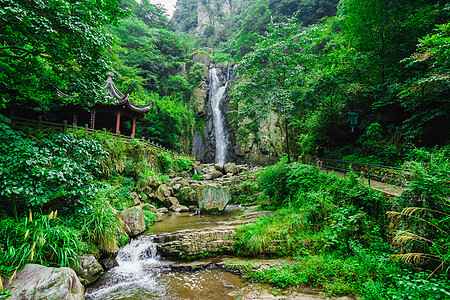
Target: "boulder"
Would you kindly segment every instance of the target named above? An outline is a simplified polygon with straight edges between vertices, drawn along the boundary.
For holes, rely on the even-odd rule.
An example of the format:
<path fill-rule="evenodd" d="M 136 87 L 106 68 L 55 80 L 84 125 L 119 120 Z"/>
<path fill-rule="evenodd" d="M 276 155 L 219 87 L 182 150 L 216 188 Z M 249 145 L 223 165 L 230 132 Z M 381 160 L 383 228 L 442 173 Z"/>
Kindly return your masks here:
<path fill-rule="evenodd" d="M 169 212 L 168 209 L 169 208 L 163 207 L 162 208 L 158 208 L 157 211 L 162 214 L 167 214 Z"/>
<path fill-rule="evenodd" d="M 105 270 L 109 270 L 117 266 L 118 266 L 118 262 L 116 261 L 115 257 L 106 257 L 99 260 L 99 261 L 101 265 L 104 269 Z"/>
<path fill-rule="evenodd" d="M 216 170 L 210 174 L 208 175 L 210 175 L 210 179 L 214 179 L 222 176 L 223 175 L 222 172 Z"/>
<path fill-rule="evenodd" d="M 18 272 L 12 282 L 6 281 L 4 288 L 10 291 L 12 295 L 7 299 L 11 300 L 34 299 L 47 299 L 70 300 L 79 300 L 84 299 L 84 288 L 77 276 L 74 270 L 66 267 L 60 268 L 47 267 L 35 264 L 27 264 L 22 270 Z"/>
<path fill-rule="evenodd" d="M 214 165 L 216 170 L 222 172 L 224 172 L 224 164 L 221 163 L 217 163 Z"/>
<path fill-rule="evenodd" d="M 197 190 L 198 207 L 203 211 L 212 213 L 219 212 L 223 211 L 232 198 L 228 189 L 223 187 L 219 184 L 215 183 L 216 184 L 206 184 L 198 187 Z"/>
<path fill-rule="evenodd" d="M 71 267 L 76 273 L 80 281 L 84 286 L 88 286 L 97 280 L 104 272 L 103 268 L 93 255 L 87 256 L 78 256 L 78 267 L 74 264 L 71 265 Z"/>
<path fill-rule="evenodd" d="M 153 205 L 149 204 L 142 204 L 141 207 L 144 210 L 150 211 L 154 213 L 158 213 L 158 211 Z"/>
<path fill-rule="evenodd" d="M 228 163 L 224 165 L 224 170 L 225 174 L 231 173 L 233 174 L 237 174 L 237 169 L 238 171 L 236 164 L 234 163 Z"/>
<path fill-rule="evenodd" d="M 169 208 L 175 205 L 179 205 L 179 202 L 177 198 L 173 197 L 167 197 L 164 202 L 163 201 L 164 206 Z"/>
<path fill-rule="evenodd" d="M 171 193 L 169 188 L 164 184 L 163 184 L 159 186 L 156 192 L 156 197 L 162 204 L 165 200 L 165 198 L 170 197 Z"/>
<path fill-rule="evenodd" d="M 176 193 L 177 192 L 180 190 L 181 186 L 182 185 L 178 183 L 174 185 L 173 184 L 173 189 Z"/>
<path fill-rule="evenodd" d="M 130 195 L 135 205 L 139 205 L 141 202 L 140 203 L 140 198 L 138 194 L 136 192 L 132 192 Z"/>
<path fill-rule="evenodd" d="M 188 212 L 189 210 L 189 208 L 178 203 L 179 204 L 175 204 L 173 205 L 169 208 L 171 211 L 178 212 Z"/>
<path fill-rule="evenodd" d="M 136 206 L 131 208 L 130 208 L 123 211 L 119 214 L 120 217 L 125 224 L 125 229 L 126 233 L 130 236 L 135 236 L 145 231 L 146 230 L 144 213 L 141 207 Z"/>
<path fill-rule="evenodd" d="M 162 183 L 162 181 L 156 176 L 152 176 L 152 177 L 149 184 L 150 186 L 153 190 L 157 190 L 158 188 Z"/>

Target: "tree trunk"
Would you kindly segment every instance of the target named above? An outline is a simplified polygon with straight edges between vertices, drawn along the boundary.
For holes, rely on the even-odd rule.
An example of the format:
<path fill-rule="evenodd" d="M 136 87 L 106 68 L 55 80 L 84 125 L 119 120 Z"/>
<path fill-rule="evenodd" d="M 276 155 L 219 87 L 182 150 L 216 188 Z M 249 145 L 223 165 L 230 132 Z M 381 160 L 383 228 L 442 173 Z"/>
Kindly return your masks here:
<path fill-rule="evenodd" d="M 291 163 L 289 147 L 289 143 L 288 130 L 288 121 L 289 120 L 285 119 L 285 126 L 286 142 L 286 150 L 288 157 L 288 163 Z"/>

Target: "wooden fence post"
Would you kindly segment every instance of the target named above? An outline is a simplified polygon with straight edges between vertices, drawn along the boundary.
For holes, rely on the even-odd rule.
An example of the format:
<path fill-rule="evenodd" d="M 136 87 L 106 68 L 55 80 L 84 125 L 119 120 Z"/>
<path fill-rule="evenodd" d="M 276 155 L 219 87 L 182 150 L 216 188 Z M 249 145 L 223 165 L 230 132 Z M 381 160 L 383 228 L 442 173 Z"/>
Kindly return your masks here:
<path fill-rule="evenodd" d="M 67 120 L 63 120 L 63 133 L 67 133 Z"/>
<path fill-rule="evenodd" d="M 14 112 L 10 112 L 11 127 L 14 127 L 14 122 L 15 124 L 14 117 Z"/>
<path fill-rule="evenodd" d="M 42 125 L 42 116 L 38 116 L 38 129 L 42 131 L 43 130 Z"/>

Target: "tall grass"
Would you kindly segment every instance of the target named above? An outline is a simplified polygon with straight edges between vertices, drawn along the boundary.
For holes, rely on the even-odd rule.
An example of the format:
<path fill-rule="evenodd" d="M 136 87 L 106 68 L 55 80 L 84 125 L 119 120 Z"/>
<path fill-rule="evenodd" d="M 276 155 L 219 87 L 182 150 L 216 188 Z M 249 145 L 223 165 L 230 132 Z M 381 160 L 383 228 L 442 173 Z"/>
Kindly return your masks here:
<path fill-rule="evenodd" d="M 28 263 L 38 263 L 44 265 L 64 266 L 68 267 L 72 263 L 77 263 L 77 254 L 86 249 L 86 245 L 82 241 L 80 232 L 75 229 L 64 224 L 61 219 L 57 216 L 57 212 L 52 212 L 48 215 L 44 215 L 30 212 L 29 216 L 22 218 L 17 222 L 11 218 L 4 218 L 0 220 L 0 243 L 2 246 L 0 249 L 0 276 L 6 276 L 10 275 Z"/>

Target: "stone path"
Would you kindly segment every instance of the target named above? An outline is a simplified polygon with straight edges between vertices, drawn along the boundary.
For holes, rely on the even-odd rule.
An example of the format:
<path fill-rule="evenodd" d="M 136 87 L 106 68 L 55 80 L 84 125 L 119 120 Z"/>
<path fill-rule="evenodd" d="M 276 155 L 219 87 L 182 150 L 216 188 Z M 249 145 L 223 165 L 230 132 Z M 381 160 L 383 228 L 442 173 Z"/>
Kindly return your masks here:
<path fill-rule="evenodd" d="M 371 188 L 380 192 L 390 197 L 395 197 L 400 196 L 403 190 L 403 187 L 398 186 L 373 180 L 370 181 L 370 186 Z M 344 174 L 346 173 L 341 172 L 333 171 L 329 170 L 329 174 L 334 174 L 341 177 L 345 177 L 349 175 Z M 368 183 L 368 179 L 364 178 L 362 178 L 367 185 Z M 324 169 L 321 169 L 322 172 L 326 172 L 328 170 Z"/>

